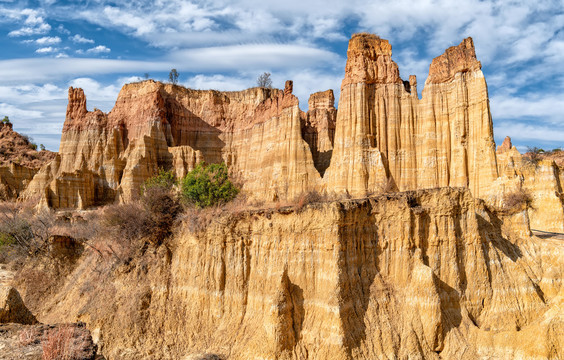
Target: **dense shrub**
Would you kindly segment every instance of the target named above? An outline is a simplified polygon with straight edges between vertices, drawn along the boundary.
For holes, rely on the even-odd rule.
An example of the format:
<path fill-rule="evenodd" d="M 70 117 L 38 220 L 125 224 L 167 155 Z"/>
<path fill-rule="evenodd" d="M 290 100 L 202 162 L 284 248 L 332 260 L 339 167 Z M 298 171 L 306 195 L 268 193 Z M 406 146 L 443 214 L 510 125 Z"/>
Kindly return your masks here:
<path fill-rule="evenodd" d="M 184 177 L 181 182 L 181 192 L 183 199 L 199 208 L 207 207 L 219 204 L 225 203 L 235 198 L 239 191 L 229 179 L 227 168 L 225 164 L 209 164 L 211 165 L 198 164 L 195 168 Z"/>

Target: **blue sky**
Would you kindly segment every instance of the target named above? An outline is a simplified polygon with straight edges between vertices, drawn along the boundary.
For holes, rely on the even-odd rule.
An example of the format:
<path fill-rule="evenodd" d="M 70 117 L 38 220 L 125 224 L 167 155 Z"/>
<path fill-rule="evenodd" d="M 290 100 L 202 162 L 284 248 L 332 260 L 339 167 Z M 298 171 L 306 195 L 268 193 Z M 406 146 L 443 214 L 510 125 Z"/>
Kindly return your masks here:
<path fill-rule="evenodd" d="M 265 71 L 271 72 L 275 87 L 282 87 L 285 80 L 294 79 L 294 90 L 304 110 L 310 93 L 333 88 L 338 97 L 345 64 L 347 43 L 351 34 L 362 31 L 373 32 L 390 41 L 393 47 L 393 58 L 399 65 L 401 76 L 406 80 L 410 74 L 417 74 L 420 94 L 432 59 L 467 36 L 472 36 L 488 83 L 496 143 L 500 143 L 508 134 L 521 151 L 527 146 L 538 146 L 548 149 L 564 146 L 564 5 L 562 1 L 395 0 L 391 1 L 329 0 L 299 1 L 295 0 L 277 1 L 256 0 L 224 1 L 133 0 L 126 3 L 101 0 L 71 1 L 42 0 L 38 1 L 0 0 L 0 117 L 9 116 L 16 130 L 29 135 L 52 150 L 57 151 L 66 108 L 68 86 L 82 87 L 85 91 L 89 107 L 110 111 L 123 83 L 139 80 L 146 72 L 155 80 L 166 80 L 170 69 L 175 67 L 180 74 L 179 82 L 187 87 L 199 89 L 238 90 L 255 86 L 257 76 Z"/>

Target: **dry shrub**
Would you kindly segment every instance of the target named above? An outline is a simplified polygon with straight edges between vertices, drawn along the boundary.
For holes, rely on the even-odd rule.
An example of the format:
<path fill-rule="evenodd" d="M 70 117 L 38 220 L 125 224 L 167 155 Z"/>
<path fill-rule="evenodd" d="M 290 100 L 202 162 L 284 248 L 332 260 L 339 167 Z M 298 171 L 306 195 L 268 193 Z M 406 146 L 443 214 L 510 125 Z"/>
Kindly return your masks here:
<path fill-rule="evenodd" d="M 23 347 L 40 342 L 40 331 L 33 327 L 27 327 L 21 331 L 19 335 L 19 344 L 22 348 Z"/>
<path fill-rule="evenodd" d="M 190 232 L 194 233 L 198 233 L 203 231 L 216 219 L 222 214 L 222 209 L 216 206 L 212 206 L 214 207 L 202 208 L 190 207 L 186 209 L 184 213 L 180 219 L 187 227 Z"/>
<path fill-rule="evenodd" d="M 139 238 L 146 234 L 148 230 L 149 215 L 139 202 L 130 202 L 132 203 L 110 205 L 104 208 L 101 217 L 101 222 L 108 230 L 112 230 L 116 232 L 116 235 L 127 241 L 131 241 Z"/>
<path fill-rule="evenodd" d="M 503 206 L 502 210 L 512 212 L 516 212 L 531 207 L 532 201 L 532 197 L 528 191 L 522 188 L 520 188 L 512 192 L 504 194 L 502 202 Z"/>
<path fill-rule="evenodd" d="M 18 261 L 27 256 L 32 255 L 45 254 L 47 249 L 48 241 L 49 237 L 53 234 L 53 230 L 55 226 L 55 216 L 53 211 L 43 208 L 37 211 L 27 202 L 22 203 L 8 202 L 0 202 L 0 238 L 2 241 L 2 253 L 4 257 L 10 256 L 3 261 Z"/>
<path fill-rule="evenodd" d="M 321 194 L 321 193 L 315 190 L 310 191 L 301 193 L 296 199 L 295 202 L 295 208 L 297 211 L 301 211 L 304 207 L 304 206 L 312 203 L 323 202 L 328 200 L 328 198 L 325 194 Z"/>
<path fill-rule="evenodd" d="M 154 187 L 145 190 L 143 196 L 139 202 L 134 202 L 123 204 L 118 204 L 107 206 L 102 213 L 102 224 L 108 228 L 116 231 L 117 235 L 130 242 L 145 237 L 150 241 L 156 244 L 160 244 L 166 238 L 171 235 L 177 217 L 181 212 L 182 208 L 179 201 L 171 191 L 158 187 Z"/>
<path fill-rule="evenodd" d="M 52 329 L 48 332 L 46 341 L 43 342 L 42 347 L 43 352 L 42 357 L 43 360 L 77 360 L 82 358 L 82 352 L 84 347 L 86 347 L 85 339 L 78 334 L 75 327 L 68 325 L 63 325 L 58 328 Z"/>
<path fill-rule="evenodd" d="M 154 187 L 146 189 L 141 200 L 143 207 L 147 213 L 148 229 L 149 238 L 153 243 L 160 244 L 166 238 L 171 235 L 177 216 L 181 213 L 182 208 L 178 199 L 171 191 L 160 187 Z"/>

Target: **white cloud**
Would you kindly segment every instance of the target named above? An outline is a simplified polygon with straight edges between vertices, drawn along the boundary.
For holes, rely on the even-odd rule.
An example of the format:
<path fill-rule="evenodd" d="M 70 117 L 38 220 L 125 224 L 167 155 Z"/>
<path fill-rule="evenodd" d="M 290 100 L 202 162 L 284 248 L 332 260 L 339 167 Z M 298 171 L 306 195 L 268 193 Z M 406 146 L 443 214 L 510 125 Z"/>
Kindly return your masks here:
<path fill-rule="evenodd" d="M 82 37 L 81 35 L 77 34 L 68 38 L 75 43 L 94 43 L 94 40 Z"/>
<path fill-rule="evenodd" d="M 88 76 L 104 74 L 141 72 L 150 71 L 168 71 L 174 66 L 171 62 L 165 61 L 136 61 L 105 59 L 75 58 L 31 58 L 25 59 L 0 60 L 0 85 L 5 84 L 14 84 L 39 83 L 59 80 L 76 76 L 77 73 L 83 76 Z"/>
<path fill-rule="evenodd" d="M 21 17 L 26 17 L 23 27 L 17 30 L 14 30 L 8 33 L 8 36 L 13 37 L 28 36 L 41 34 L 45 34 L 51 30 L 51 26 L 45 22 L 39 11 L 32 9 L 25 9 L 20 12 Z"/>
<path fill-rule="evenodd" d="M 93 79 L 84 77 L 85 78 L 77 78 L 69 82 L 69 86 L 81 88 L 83 89 L 88 99 L 94 99 L 98 101 L 106 101 L 115 102 L 120 89 L 116 86 L 112 84 L 105 86 Z M 106 109 L 107 112 L 110 109 Z"/>
<path fill-rule="evenodd" d="M 57 28 L 56 30 L 60 33 L 66 35 L 70 35 L 71 32 L 65 28 L 61 23 Z"/>
<path fill-rule="evenodd" d="M 556 128 L 553 126 L 546 126 L 538 123 L 532 124 L 521 123 L 513 121 L 509 122 L 500 122 L 494 126 L 494 133 L 499 135 L 500 137 L 509 136 L 514 140 L 521 141 L 533 141 L 534 143 L 541 144 L 549 142 L 562 144 L 564 139 L 564 128 Z"/>
<path fill-rule="evenodd" d="M 243 45 L 212 47 L 176 51 L 171 54 L 171 61 L 175 61 L 180 64 L 186 64 L 185 67 L 191 71 L 224 71 L 228 70 L 241 71 L 256 69 L 264 69 L 297 68 L 314 65 L 320 67 L 339 63 L 340 59 L 338 55 L 327 50 L 304 46 L 288 44 L 252 44 Z"/>
<path fill-rule="evenodd" d="M 57 48 L 49 47 L 44 47 L 36 50 L 35 52 L 41 54 L 52 53 L 58 51 L 58 49 Z"/>
<path fill-rule="evenodd" d="M 54 37 L 43 37 L 35 40 L 35 44 L 36 43 L 40 45 L 48 45 L 57 44 L 61 42 L 61 41 L 60 37 L 56 36 Z"/>
<path fill-rule="evenodd" d="M 103 45 L 99 45 L 99 46 L 94 47 L 87 50 L 86 51 L 87 54 L 93 54 L 108 53 L 112 50 L 111 49 Z"/>

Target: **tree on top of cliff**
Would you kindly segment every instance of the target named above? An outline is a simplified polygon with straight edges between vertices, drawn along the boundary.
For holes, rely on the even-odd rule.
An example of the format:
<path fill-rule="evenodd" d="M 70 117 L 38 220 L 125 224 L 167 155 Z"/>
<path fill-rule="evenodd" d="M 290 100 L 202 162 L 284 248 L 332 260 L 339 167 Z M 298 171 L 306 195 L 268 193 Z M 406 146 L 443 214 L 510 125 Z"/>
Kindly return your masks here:
<path fill-rule="evenodd" d="M 178 73 L 176 69 L 173 68 L 170 72 L 169 75 L 169 81 L 173 84 L 177 84 L 178 82 L 179 73 Z"/>
<path fill-rule="evenodd" d="M 8 116 L 4 116 L 3 120 L 2 121 L 3 123 L 8 124 L 10 123 L 9 117 Z"/>
<path fill-rule="evenodd" d="M 271 74 L 267 72 L 262 73 L 257 79 L 257 86 L 259 87 L 272 88 L 272 85 Z"/>

